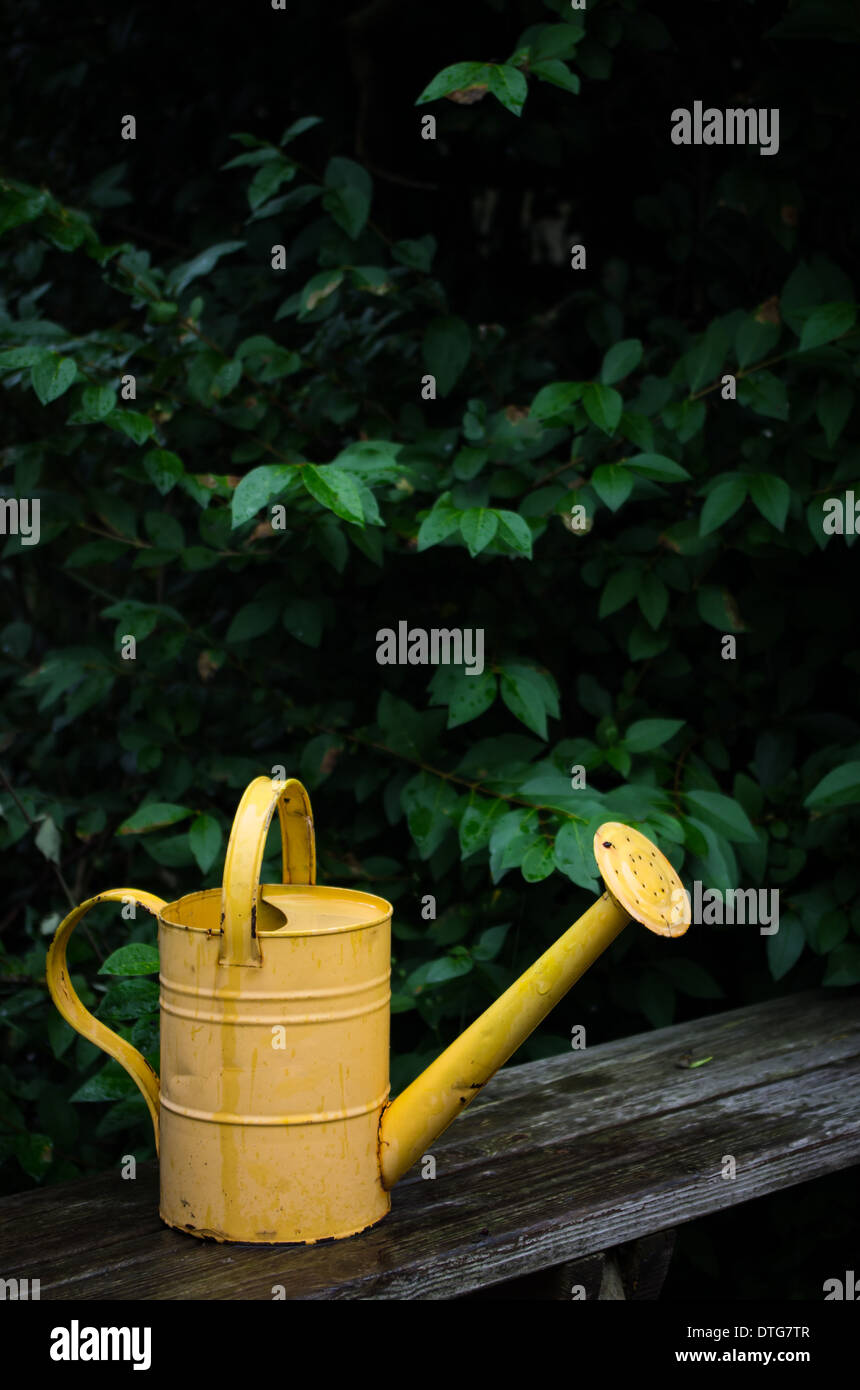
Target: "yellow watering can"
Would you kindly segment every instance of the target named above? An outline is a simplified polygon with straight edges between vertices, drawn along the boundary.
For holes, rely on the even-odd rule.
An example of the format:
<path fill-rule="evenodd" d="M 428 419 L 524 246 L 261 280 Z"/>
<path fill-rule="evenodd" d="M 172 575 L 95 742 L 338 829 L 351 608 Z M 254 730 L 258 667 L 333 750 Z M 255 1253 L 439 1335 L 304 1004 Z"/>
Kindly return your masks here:
<path fill-rule="evenodd" d="M 607 888 L 601 898 L 410 1086 L 389 1104 L 390 903 L 355 889 L 316 886 L 313 820 L 308 796 L 301 783 L 259 777 L 246 788 L 235 817 L 225 858 L 223 888 L 196 892 L 168 904 L 154 895 L 125 888 L 109 890 L 82 903 L 59 925 L 48 954 L 47 979 L 56 1007 L 71 1025 L 121 1063 L 144 1095 L 153 1121 L 160 1162 L 160 1214 L 166 1223 L 196 1236 L 258 1243 L 307 1242 L 353 1235 L 380 1220 L 390 1208 L 389 1190 L 461 1111 L 632 918 L 663 936 L 681 935 L 689 924 L 689 899 L 669 861 L 640 833 L 624 824 L 606 823 L 595 836 L 595 855 Z M 77 922 L 99 901 L 133 900 L 159 919 L 162 1081 L 137 1050 L 87 1012 L 71 985 L 66 959 L 66 945 Z M 275 809 L 279 814 L 283 856 L 282 884 L 259 884 L 267 831 Z"/>

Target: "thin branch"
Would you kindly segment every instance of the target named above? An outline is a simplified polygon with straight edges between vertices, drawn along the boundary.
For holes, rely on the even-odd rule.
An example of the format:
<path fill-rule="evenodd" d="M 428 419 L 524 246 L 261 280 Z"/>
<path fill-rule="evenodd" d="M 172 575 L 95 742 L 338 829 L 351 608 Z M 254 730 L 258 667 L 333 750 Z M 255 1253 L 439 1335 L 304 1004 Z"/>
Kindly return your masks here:
<path fill-rule="evenodd" d="M 737 381 L 797 354 L 798 348 L 796 347 L 761 361 L 746 368 L 742 368 L 732 373 Z M 722 384 L 722 376 L 717 382 L 687 397 L 686 400 L 696 400 L 719 388 Z M 854 328 L 832 341 L 838 342 L 857 333 L 860 329 Z"/>
<path fill-rule="evenodd" d="M 542 811 L 586 824 L 587 818 L 565 810 L 541 803 L 535 803 L 515 795 L 492 791 L 479 781 L 471 781 L 454 773 L 444 771 L 408 754 L 400 752 L 382 743 L 343 730 L 314 723 L 311 727 L 366 747 L 372 748 L 409 763 L 430 774 L 450 783 L 455 783 L 486 797 L 524 806 L 533 811 Z"/>

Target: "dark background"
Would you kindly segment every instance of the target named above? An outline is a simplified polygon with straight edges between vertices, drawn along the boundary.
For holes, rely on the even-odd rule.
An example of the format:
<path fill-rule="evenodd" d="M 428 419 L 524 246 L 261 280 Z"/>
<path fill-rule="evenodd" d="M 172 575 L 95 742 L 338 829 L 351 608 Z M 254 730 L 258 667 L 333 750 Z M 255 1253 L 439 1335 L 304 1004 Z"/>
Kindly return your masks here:
<path fill-rule="evenodd" d="M 504 63 L 525 26 L 563 18 L 536 0 L 433 4 L 290 4 L 285 14 L 263 4 L 23 4 L 3 13 L 2 172 L 92 214 L 104 244 L 129 240 L 167 267 L 218 241 L 247 236 L 244 171 L 219 172 L 240 147 L 228 138 L 238 130 L 276 141 L 291 119 L 317 113 L 324 122 L 302 138 L 299 158 L 318 175 L 334 153 L 359 161 L 374 175 L 373 222 L 390 241 L 432 233 L 439 246 L 433 269 L 453 311 L 471 324 L 504 324 L 512 350 L 484 360 L 454 397 L 525 406 L 544 382 L 591 376 L 596 356 L 618 336 L 660 344 L 659 373 L 716 317 L 775 297 L 801 259 L 822 255 L 850 276 L 858 247 L 857 14 L 851 5 L 820 3 L 589 4 L 578 98 L 534 81 L 520 120 L 488 96 L 471 107 L 444 101 L 416 109 L 417 94 L 447 64 L 472 58 Z M 841 873 L 838 911 L 856 903 L 856 820 L 838 818 L 829 861 L 802 808 L 803 794 L 858 742 L 851 553 L 845 546 L 799 550 L 736 532 L 715 563 L 752 629 L 754 661 L 739 677 L 699 644 L 701 625 L 682 616 L 672 636 L 682 665 L 652 676 L 649 713 L 687 718 L 699 741 L 686 770 L 723 781 L 744 768 L 769 792 L 766 820 L 776 840 L 810 851 L 794 887 L 810 894 Z M 544 568 L 469 568 L 461 551 L 430 549 L 417 572 L 413 546 L 386 549 L 382 580 L 360 556 L 347 581 L 291 557 L 290 588 L 305 594 L 316 584 L 329 605 L 322 653 L 241 653 L 229 676 L 206 691 L 205 725 L 165 748 L 165 764 L 189 759 L 209 810 L 228 826 L 245 768 L 222 775 L 197 765 L 198 752 L 266 764 L 283 749 L 276 706 L 236 732 L 236 708 L 250 706 L 248 667 L 265 663 L 265 686 L 289 689 L 289 774 L 330 720 L 351 731 L 369 728 L 380 690 L 368 633 L 401 614 L 400 595 L 410 594 L 412 622 L 482 624 L 550 668 L 563 693 L 575 690 L 585 660 L 606 691 L 628 690 L 629 658 L 594 618 L 595 596 L 571 566 L 560 527 L 547 538 Z M 856 1177 L 849 1172 L 683 1229 L 666 1297 L 819 1297 L 821 1275 L 857 1266 Z M 124 782 L 110 782 L 110 752 L 136 712 L 112 695 L 84 715 L 93 746 L 82 752 L 79 725 L 24 707 L 10 669 L 7 736 L 0 752 L 12 784 L 80 810 L 107 804 L 111 831 L 149 789 L 147 765 L 123 762 Z M 728 954 L 723 942 L 702 938 L 688 953 L 717 977 L 720 995 L 678 995 L 669 1012 L 643 988 L 609 980 L 604 961 L 521 1056 L 561 1050 L 571 1020 L 589 1014 L 589 1042 L 822 982 L 822 952 L 807 948 L 785 977 L 767 965 L 759 938 Z M 22 1037 L 20 1017 L 3 1042 L 5 1064 L 30 1086 L 16 1101 L 37 1133 L 52 1136 L 66 1157 L 45 1167 L 10 1148 L 0 1181 L 6 1191 L 103 1167 L 129 1138 L 88 1137 L 68 1117 L 68 1098 L 92 1061 L 79 1050 L 73 1067 L 38 1052 L 38 1028 Z M 336 881 L 351 857 L 390 856 L 374 875 L 390 897 L 391 860 L 400 860 L 412 922 L 425 882 L 403 822 L 392 829 L 377 812 L 382 776 L 358 754 L 340 787 L 321 776 L 314 798 Z M 675 148 L 668 140 L 670 110 L 699 99 L 718 107 L 751 104 L 781 109 L 779 156 L 723 148 Z M 37 634 L 27 664 L 74 640 L 95 640 L 98 607 L 59 604 L 63 573 L 49 550 L 33 596 L 7 562 L 0 570 L 4 622 L 31 612 Z M 3 847 L 2 877 L 11 913 L 0 926 L 10 957 L 45 947 L 38 920 L 65 907 L 28 836 Z M 44 313 L 78 335 L 130 317 L 91 260 L 53 253 Z M 187 892 L 197 868 L 158 866 L 100 833 L 62 865 L 77 899 L 113 881 Z M 770 467 L 813 495 L 831 478 L 829 457 L 809 465 L 805 443 L 819 383 L 793 381 L 791 422 L 779 424 Z M 210 330 L 219 341 L 276 331 L 271 294 L 256 296 L 251 271 L 225 261 Z M 397 414 L 399 383 L 368 365 L 348 337 L 327 347 L 328 359 L 361 402 L 360 425 L 373 436 L 386 412 Z M 395 1015 L 394 1049 L 416 1067 L 487 1001 L 476 991 L 430 1013 Z M 503 968 L 518 969 L 539 952 L 526 920 L 546 908 L 548 939 L 575 893 L 510 881 L 503 905 L 515 921 Z M 234 570 L 227 587 L 197 590 L 197 618 L 217 629 L 281 572 L 274 566 Z M 485 865 L 458 873 L 455 851 L 429 862 L 446 912 L 489 901 Z M 741 411 L 710 451 L 693 443 L 697 478 L 734 467 L 750 425 Z M 300 434 L 318 463 L 332 458 L 353 429 L 323 407 Z M 199 470 L 242 474 L 217 431 L 185 440 Z M 5 412 L 3 445 L 18 447 L 38 437 L 40 406 L 29 396 Z M 167 660 L 152 671 L 154 701 L 195 703 L 199 690 L 170 682 Z M 423 675 L 394 669 L 389 684 L 399 697 L 425 708 Z M 457 753 L 473 740 L 523 731 L 494 712 L 480 731 L 458 730 Z M 139 577 L 120 566 L 97 583 L 140 598 Z M 573 241 L 588 245 L 589 270 L 571 277 L 565 249 Z M 536 227 L 561 248 L 556 263 L 533 256 Z M 437 141 L 415 137 L 423 111 L 437 115 Z M 137 141 L 118 140 L 120 116 L 136 115 Z M 317 747 L 301 770 L 312 786 L 324 752 Z M 421 336 L 420 304 L 397 332 Z M 171 588 L 161 597 L 182 607 L 189 577 Z M 180 778 L 163 799 L 188 800 Z M 504 982 L 485 980 L 488 998 Z"/>

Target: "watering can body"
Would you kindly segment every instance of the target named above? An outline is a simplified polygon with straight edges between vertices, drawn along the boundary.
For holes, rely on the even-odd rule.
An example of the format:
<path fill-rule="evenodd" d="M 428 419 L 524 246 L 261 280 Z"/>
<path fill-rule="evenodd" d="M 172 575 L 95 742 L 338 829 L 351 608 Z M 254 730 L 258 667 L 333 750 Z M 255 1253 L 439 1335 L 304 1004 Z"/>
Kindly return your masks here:
<path fill-rule="evenodd" d="M 162 909 L 159 928 L 161 991 L 160 1196 L 162 1218 L 170 1224 L 199 1235 L 253 1242 L 309 1241 L 353 1234 L 379 1219 L 390 1208 L 388 1195 L 381 1185 L 377 1152 L 380 1117 L 388 1096 L 390 906 L 370 895 L 323 888 L 279 887 L 277 900 L 288 920 L 281 931 L 260 935 L 260 968 L 222 962 L 220 937 L 207 927 L 220 909 L 220 893 L 192 895 Z"/>
<path fill-rule="evenodd" d="M 304 1242 L 353 1234 L 385 1216 L 391 1201 L 381 1181 L 378 1153 L 380 1118 L 388 1097 L 391 905 L 373 894 L 316 885 L 313 823 L 308 798 L 301 784 L 260 778 L 248 787 L 236 815 L 226 856 L 223 888 L 190 894 L 170 903 L 132 889 L 112 889 L 77 908 L 59 927 L 49 954 L 47 976 L 54 999 L 67 1021 L 123 1064 L 143 1092 L 155 1127 L 160 1169 L 160 1214 L 167 1223 L 195 1235 L 242 1242 Z M 87 1012 L 71 986 L 64 953 L 73 928 L 90 907 L 101 900 L 130 900 L 157 917 L 160 966 L 160 1080 L 135 1049 Z M 283 883 L 260 886 L 259 875 L 269 824 L 276 810 L 281 820 Z"/>
<path fill-rule="evenodd" d="M 367 892 L 316 885 L 313 823 L 307 793 L 298 781 L 275 782 L 261 776 L 249 785 L 239 805 L 226 853 L 223 888 L 193 893 L 170 903 L 132 889 L 111 889 L 76 908 L 58 927 L 48 955 L 47 978 L 54 1002 L 70 1024 L 122 1064 L 144 1094 L 154 1124 L 160 1164 L 160 1214 L 166 1223 L 196 1236 L 255 1243 L 289 1243 L 350 1236 L 379 1221 L 390 1208 L 389 1189 L 462 1109 L 636 912 L 621 874 L 603 897 L 389 1106 L 390 903 Z M 135 1048 L 86 1011 L 70 981 L 65 950 L 74 927 L 92 906 L 103 900 L 132 901 L 157 917 L 160 960 L 161 1080 Z M 259 884 L 268 825 L 277 810 L 282 838 L 282 884 Z M 670 864 L 640 835 L 638 891 L 645 857 L 658 856 L 661 882 L 678 883 Z M 662 935 L 681 935 L 684 915 L 675 905 L 672 928 L 665 907 L 651 928 Z M 619 845 L 603 840 L 604 876 L 621 869 L 630 878 L 628 854 L 612 867 Z M 630 828 L 601 826 L 625 836 Z"/>

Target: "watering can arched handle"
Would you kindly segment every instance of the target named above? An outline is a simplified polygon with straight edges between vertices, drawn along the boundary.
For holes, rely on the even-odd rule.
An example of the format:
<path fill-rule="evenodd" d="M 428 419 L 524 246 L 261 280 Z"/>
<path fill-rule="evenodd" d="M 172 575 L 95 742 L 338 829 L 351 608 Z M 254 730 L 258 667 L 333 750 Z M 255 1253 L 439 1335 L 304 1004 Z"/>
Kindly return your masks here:
<path fill-rule="evenodd" d="M 304 787 L 296 778 L 284 781 L 260 776 L 246 788 L 235 816 L 225 857 L 221 913 L 223 940 L 219 964 L 260 966 L 262 960 L 256 922 L 260 896 L 260 873 L 269 825 L 276 808 L 280 819 L 284 883 L 314 884 L 316 880 L 315 840 L 310 800 Z"/>
<path fill-rule="evenodd" d="M 159 1140 L 159 1077 L 136 1048 L 92 1015 L 84 1006 L 71 983 L 66 957 L 66 947 L 75 926 L 95 904 L 105 901 L 133 901 L 157 918 L 165 901 L 156 895 L 128 888 L 119 888 L 105 891 L 87 900 L 74 909 L 60 924 L 55 933 L 46 959 L 46 977 L 51 996 L 60 1014 L 75 1030 L 121 1064 L 137 1085 L 144 1097 L 152 1120 L 157 1151 Z"/>

